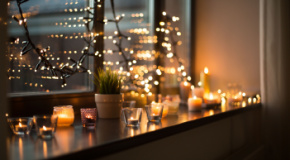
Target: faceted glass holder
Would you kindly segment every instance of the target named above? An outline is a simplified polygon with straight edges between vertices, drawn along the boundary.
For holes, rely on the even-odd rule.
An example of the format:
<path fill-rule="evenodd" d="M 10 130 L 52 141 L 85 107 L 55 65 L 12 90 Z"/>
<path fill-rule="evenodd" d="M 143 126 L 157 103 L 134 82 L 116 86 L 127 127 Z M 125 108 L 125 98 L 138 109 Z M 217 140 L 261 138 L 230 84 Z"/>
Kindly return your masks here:
<path fill-rule="evenodd" d="M 147 115 L 148 121 L 153 122 L 159 122 L 161 120 L 164 106 L 162 103 L 152 103 L 154 104 L 146 105 L 145 104 L 145 108 Z"/>
<path fill-rule="evenodd" d="M 123 108 L 122 111 L 123 112 L 124 120 L 127 126 L 135 127 L 139 126 L 140 122 L 141 122 L 142 112 L 142 108 Z"/>
<path fill-rule="evenodd" d="M 18 118 L 8 118 L 7 121 L 11 129 L 15 135 L 28 135 L 30 132 L 33 125 L 33 118 L 31 117 L 22 117 Z"/>
<path fill-rule="evenodd" d="M 36 115 L 34 116 L 33 117 L 33 121 L 35 125 L 36 131 L 38 136 L 45 139 L 49 139 L 53 137 L 55 133 L 57 125 L 58 117 L 57 115 Z"/>
<path fill-rule="evenodd" d="M 81 113 L 81 119 L 83 127 L 90 128 L 94 128 L 96 125 L 97 113 L 97 109 L 95 108 L 82 108 L 80 109 Z"/>
<path fill-rule="evenodd" d="M 136 101 L 123 101 L 123 103 L 122 107 L 125 108 L 129 107 L 130 108 L 134 108 L 136 105 Z"/>

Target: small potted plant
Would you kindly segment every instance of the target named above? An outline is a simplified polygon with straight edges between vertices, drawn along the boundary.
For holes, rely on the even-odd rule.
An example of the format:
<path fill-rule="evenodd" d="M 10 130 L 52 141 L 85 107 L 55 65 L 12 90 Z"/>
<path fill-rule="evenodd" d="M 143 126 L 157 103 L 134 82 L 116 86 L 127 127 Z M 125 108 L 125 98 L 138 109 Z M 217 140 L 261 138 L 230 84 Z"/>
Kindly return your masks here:
<path fill-rule="evenodd" d="M 95 95 L 95 100 L 99 118 L 120 118 L 120 116 L 122 105 L 122 96 L 120 92 L 121 88 L 121 79 L 118 75 L 118 74 L 109 69 L 104 70 L 100 69 L 96 72 L 98 73 L 94 75 L 94 82 L 98 89 L 98 93 L 96 94 Z"/>

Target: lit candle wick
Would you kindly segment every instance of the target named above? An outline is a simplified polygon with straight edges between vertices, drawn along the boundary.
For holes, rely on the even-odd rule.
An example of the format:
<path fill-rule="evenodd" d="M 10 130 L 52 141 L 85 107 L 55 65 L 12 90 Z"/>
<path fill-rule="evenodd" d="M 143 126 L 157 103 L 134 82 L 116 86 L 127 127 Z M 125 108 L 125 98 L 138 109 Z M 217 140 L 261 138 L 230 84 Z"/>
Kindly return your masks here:
<path fill-rule="evenodd" d="M 44 126 L 43 125 L 43 130 L 46 131 L 48 129 Z"/>
<path fill-rule="evenodd" d="M 215 99 L 214 98 L 212 93 L 210 93 L 209 98 L 211 100 Z"/>
<path fill-rule="evenodd" d="M 207 74 L 208 74 L 209 71 L 207 67 L 204 68 L 204 73 Z"/>

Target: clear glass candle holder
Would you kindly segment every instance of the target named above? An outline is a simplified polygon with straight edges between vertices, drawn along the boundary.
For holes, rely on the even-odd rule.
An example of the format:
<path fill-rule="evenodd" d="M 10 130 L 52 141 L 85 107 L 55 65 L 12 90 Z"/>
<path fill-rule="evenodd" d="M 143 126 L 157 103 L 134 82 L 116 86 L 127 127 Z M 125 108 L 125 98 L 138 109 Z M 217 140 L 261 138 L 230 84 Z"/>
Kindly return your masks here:
<path fill-rule="evenodd" d="M 40 138 L 48 139 L 53 137 L 55 133 L 57 125 L 58 117 L 57 115 L 37 115 L 33 116 L 33 123 L 34 121 L 36 131 L 38 136 L 42 137 Z"/>
<path fill-rule="evenodd" d="M 136 105 L 136 101 L 123 101 L 123 103 L 122 107 L 125 108 L 129 107 L 130 108 L 134 108 Z"/>
<path fill-rule="evenodd" d="M 96 125 L 97 113 L 97 109 L 95 108 L 82 108 L 80 109 L 81 113 L 81 119 L 83 127 L 92 128 L 94 128 Z"/>
<path fill-rule="evenodd" d="M 161 120 L 164 106 L 162 103 L 152 103 L 154 104 L 146 105 L 145 104 L 145 108 L 147 115 L 148 121 L 153 122 L 159 122 Z"/>
<path fill-rule="evenodd" d="M 168 115 L 177 115 L 177 114 L 179 110 L 179 102 L 165 101 L 162 103 L 165 105 L 167 105 L 168 109 Z"/>
<path fill-rule="evenodd" d="M 141 121 L 142 113 L 142 108 L 123 108 L 122 111 L 124 116 L 124 120 L 127 126 L 135 127 L 139 126 L 139 125 Z"/>
<path fill-rule="evenodd" d="M 123 101 L 122 108 L 135 108 L 136 104 L 136 101 L 132 100 L 133 101 Z M 125 118 L 123 110 L 121 112 L 121 120 L 124 121 L 125 121 Z"/>
<path fill-rule="evenodd" d="M 58 116 L 58 120 L 57 125 L 60 126 L 69 126 L 73 124 L 74 120 L 74 113 L 73 106 L 71 105 L 62 105 L 58 106 L 54 106 L 53 109 L 53 114 Z"/>
<path fill-rule="evenodd" d="M 33 118 L 31 117 L 22 117 L 18 118 L 8 118 L 7 121 L 11 129 L 15 135 L 28 135 L 30 132 L 33 125 Z"/>

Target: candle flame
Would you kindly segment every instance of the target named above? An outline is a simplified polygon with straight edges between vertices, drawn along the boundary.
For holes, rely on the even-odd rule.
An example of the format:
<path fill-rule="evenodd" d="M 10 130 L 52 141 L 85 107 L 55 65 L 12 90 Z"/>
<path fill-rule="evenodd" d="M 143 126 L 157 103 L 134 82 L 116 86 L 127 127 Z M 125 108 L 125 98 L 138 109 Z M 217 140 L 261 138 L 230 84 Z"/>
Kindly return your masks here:
<path fill-rule="evenodd" d="M 19 127 L 22 127 L 22 125 L 19 121 Z"/>
<path fill-rule="evenodd" d="M 193 99 L 197 99 L 196 95 L 195 97 L 194 95 Z"/>
<path fill-rule="evenodd" d="M 210 100 L 214 99 L 214 97 L 212 93 L 209 94 L 209 99 L 212 99 Z"/>
<path fill-rule="evenodd" d="M 252 102 L 252 98 L 248 98 L 248 103 L 250 104 Z"/>
<path fill-rule="evenodd" d="M 200 87 L 202 86 L 202 82 L 200 80 L 198 83 L 199 88 Z"/>
<path fill-rule="evenodd" d="M 87 115 L 86 118 L 91 119 L 93 117 L 91 115 Z"/>
<path fill-rule="evenodd" d="M 192 90 L 195 88 L 193 84 L 191 87 L 191 91 Z"/>
<path fill-rule="evenodd" d="M 209 73 L 209 71 L 207 67 L 204 68 L 204 73 L 207 74 Z"/>
<path fill-rule="evenodd" d="M 43 125 L 43 130 L 46 131 L 48 129 L 44 126 Z"/>
<path fill-rule="evenodd" d="M 133 117 L 129 118 L 132 120 L 133 120 Z"/>

